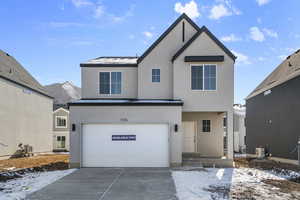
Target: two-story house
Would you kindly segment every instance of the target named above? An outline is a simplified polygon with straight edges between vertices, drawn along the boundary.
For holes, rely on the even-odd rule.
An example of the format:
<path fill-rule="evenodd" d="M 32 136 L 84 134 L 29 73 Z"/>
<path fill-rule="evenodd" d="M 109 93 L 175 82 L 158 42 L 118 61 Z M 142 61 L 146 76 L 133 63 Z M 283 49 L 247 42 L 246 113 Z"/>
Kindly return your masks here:
<path fill-rule="evenodd" d="M 69 104 L 71 129 L 70 138 L 71 167 L 164 167 L 181 165 L 183 152 L 211 158 L 222 158 L 224 154 L 223 149 L 224 145 L 223 140 L 224 135 L 223 122 L 224 114 L 227 118 L 227 141 L 228 150 L 225 160 L 232 163 L 233 153 L 233 109 L 234 87 L 234 65 L 236 57 L 205 27 L 199 28 L 187 15 L 183 14 L 139 57 L 100 57 L 81 64 L 82 82 L 82 99 Z"/>

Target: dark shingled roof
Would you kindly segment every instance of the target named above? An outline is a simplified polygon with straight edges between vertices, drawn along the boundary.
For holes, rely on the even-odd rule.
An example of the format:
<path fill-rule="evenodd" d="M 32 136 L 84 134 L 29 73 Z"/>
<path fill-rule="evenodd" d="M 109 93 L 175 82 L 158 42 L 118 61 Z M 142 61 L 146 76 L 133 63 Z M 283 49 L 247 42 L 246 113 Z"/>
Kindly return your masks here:
<path fill-rule="evenodd" d="M 47 97 L 52 98 L 45 90 L 43 86 L 23 68 L 19 62 L 14 58 L 7 53 L 1 50 L 0 51 L 0 78 L 2 78 L 24 87 L 32 90 Z"/>
<path fill-rule="evenodd" d="M 273 88 L 274 87 L 286 82 L 296 77 L 300 76 L 300 48 L 299 50 L 295 52 L 291 55 L 286 58 L 268 77 L 264 80 L 250 93 L 246 99 L 249 99 L 266 91 Z"/>

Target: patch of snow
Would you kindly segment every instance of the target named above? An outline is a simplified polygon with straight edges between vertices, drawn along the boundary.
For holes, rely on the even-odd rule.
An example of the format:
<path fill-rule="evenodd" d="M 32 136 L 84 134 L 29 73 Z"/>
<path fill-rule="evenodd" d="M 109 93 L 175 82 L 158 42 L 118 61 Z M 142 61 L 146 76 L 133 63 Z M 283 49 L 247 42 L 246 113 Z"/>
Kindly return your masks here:
<path fill-rule="evenodd" d="M 19 200 L 23 199 L 28 195 L 32 193 L 41 189 L 47 185 L 52 183 L 69 174 L 73 173 L 76 169 L 71 169 L 67 170 L 54 171 L 46 172 L 40 172 L 30 173 L 26 174 L 21 178 L 14 179 L 6 182 L 0 182 L 0 199 L 3 200 Z"/>
<path fill-rule="evenodd" d="M 268 179 L 279 180 L 283 180 L 289 176 L 281 176 L 272 172 L 249 168 L 222 168 L 218 169 L 214 168 L 208 168 L 203 171 L 174 171 L 171 173 L 175 183 L 178 200 L 189 200 L 230 199 L 230 195 L 239 195 L 238 199 L 287 199 L 293 199 L 292 194 L 279 191 L 279 189 L 269 184 L 265 184 L 262 180 Z M 296 194 L 300 196 L 300 193 Z"/>
<path fill-rule="evenodd" d="M 62 87 L 72 99 L 80 99 L 80 94 L 78 94 L 78 93 L 75 88 L 75 87 L 72 83 L 68 82 L 65 82 L 62 86 Z"/>
<path fill-rule="evenodd" d="M 102 58 L 93 59 L 88 61 L 87 64 L 137 64 L 137 59 L 139 58 L 135 57 L 100 57 Z"/>

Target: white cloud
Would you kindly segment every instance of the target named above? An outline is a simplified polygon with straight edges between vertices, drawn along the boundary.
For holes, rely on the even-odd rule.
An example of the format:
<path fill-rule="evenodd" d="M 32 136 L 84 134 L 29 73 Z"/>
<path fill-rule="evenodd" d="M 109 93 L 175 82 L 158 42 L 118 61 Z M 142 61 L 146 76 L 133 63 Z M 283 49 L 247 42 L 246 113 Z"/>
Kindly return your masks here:
<path fill-rule="evenodd" d="M 278 38 L 278 33 L 273 30 L 265 28 L 263 30 L 266 35 L 270 37 L 277 38 Z"/>
<path fill-rule="evenodd" d="M 184 4 L 184 5 L 179 2 L 176 3 L 174 7 L 175 12 L 179 13 L 180 14 L 184 13 L 188 15 L 190 18 L 195 19 L 199 17 L 200 15 L 201 17 L 201 13 L 199 12 L 197 3 L 193 0 L 192 0 L 188 3 Z"/>
<path fill-rule="evenodd" d="M 104 13 L 104 7 L 101 5 L 97 5 L 94 12 L 94 17 L 96 18 L 100 18 Z"/>
<path fill-rule="evenodd" d="M 121 16 L 117 16 L 113 14 L 108 15 L 111 17 L 111 18 L 113 22 L 122 22 L 124 21 L 129 17 L 133 16 L 134 8 L 135 10 L 135 6 L 133 3 L 132 6 L 131 4 L 129 8 L 125 13 L 125 14 Z"/>
<path fill-rule="evenodd" d="M 95 5 L 94 4 L 94 3 L 88 0 L 72 0 L 73 5 L 76 7 L 91 6 Z"/>
<path fill-rule="evenodd" d="M 232 12 L 228 10 L 229 9 L 222 4 L 217 5 L 213 6 L 210 12 L 210 14 L 209 18 L 217 20 L 223 17 L 227 16 L 231 16 L 232 14 Z"/>
<path fill-rule="evenodd" d="M 129 35 L 129 39 L 133 40 L 134 38 L 135 40 L 135 35 L 131 34 Z"/>
<path fill-rule="evenodd" d="M 256 0 L 259 6 L 261 6 L 269 3 L 271 0 Z"/>
<path fill-rule="evenodd" d="M 237 65 L 247 65 L 251 64 L 251 63 L 248 56 L 246 56 L 246 55 L 232 50 L 232 52 L 236 57 L 237 55 L 237 61 L 236 59 Z"/>
<path fill-rule="evenodd" d="M 54 28 L 59 28 L 74 27 L 83 27 L 87 25 L 85 24 L 73 22 L 50 22 L 49 25 Z"/>
<path fill-rule="evenodd" d="M 242 39 L 238 37 L 233 34 L 229 34 L 231 35 L 221 37 L 221 40 L 224 42 L 232 42 L 241 41 Z"/>
<path fill-rule="evenodd" d="M 267 59 L 264 57 L 258 57 L 258 60 L 261 61 L 265 61 Z"/>
<path fill-rule="evenodd" d="M 265 37 L 263 32 L 257 27 L 251 27 L 250 30 L 250 38 L 255 41 L 261 42 L 265 40 Z"/>
<path fill-rule="evenodd" d="M 262 23 L 262 19 L 260 18 L 261 17 L 257 18 L 257 23 L 261 24 Z"/>
<path fill-rule="evenodd" d="M 285 60 L 287 56 L 288 55 L 280 55 L 277 57 L 281 60 Z"/>
<path fill-rule="evenodd" d="M 150 31 L 147 31 L 143 32 L 144 36 L 146 36 L 148 38 L 152 38 L 153 37 L 153 33 L 149 32 Z"/>

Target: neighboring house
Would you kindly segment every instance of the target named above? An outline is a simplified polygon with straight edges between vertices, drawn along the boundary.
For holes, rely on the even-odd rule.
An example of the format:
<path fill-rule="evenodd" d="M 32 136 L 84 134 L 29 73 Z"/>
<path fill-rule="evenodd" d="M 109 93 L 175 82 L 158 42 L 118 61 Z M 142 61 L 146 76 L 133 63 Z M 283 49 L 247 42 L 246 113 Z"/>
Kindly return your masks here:
<path fill-rule="evenodd" d="M 300 49 L 286 58 L 246 99 L 246 105 L 247 109 L 246 116 L 246 138 L 247 154 L 255 154 L 256 148 L 259 147 L 266 147 L 268 152 L 274 157 L 292 160 L 297 160 L 297 145 L 300 135 L 299 127 L 300 121 L 299 115 L 300 111 Z"/>
<path fill-rule="evenodd" d="M 235 56 L 205 27 L 199 28 L 187 15 L 183 14 L 139 57 L 100 57 L 81 64 L 82 82 L 82 99 L 69 104 L 71 129 L 70 137 L 71 167 L 164 167 L 182 165 L 182 154 L 188 153 L 204 157 L 221 159 L 224 155 L 223 140 L 224 135 L 223 122 L 224 113 L 227 115 L 228 152 L 224 161 L 232 165 L 233 151 L 233 108 L 234 86 L 234 68 Z"/>
<path fill-rule="evenodd" d="M 246 147 L 245 142 L 246 132 L 245 121 L 246 107 L 242 105 L 238 104 L 235 104 L 234 107 L 234 147 L 234 151 L 237 152 L 241 153 L 245 153 Z"/>
<path fill-rule="evenodd" d="M 69 132 L 70 128 L 69 119 L 69 111 L 67 105 L 68 102 L 79 100 L 81 97 L 81 88 L 77 87 L 72 83 L 68 81 L 62 83 L 55 83 L 50 85 L 46 85 L 45 88 L 50 95 L 54 97 L 53 114 L 53 151 L 57 152 L 62 151 L 69 151 Z"/>
<path fill-rule="evenodd" d="M 34 153 L 52 152 L 52 115 L 53 99 L 37 81 L 10 55 L 0 50 L 0 93 L 1 97 L 0 104 L 0 156 L 3 157 L 14 155 L 18 149 L 19 144 L 27 145 L 31 146 Z"/>
<path fill-rule="evenodd" d="M 62 107 L 59 108 L 53 111 L 53 151 L 56 152 L 65 151 L 69 151 L 69 125 L 69 111 L 66 109 Z"/>

